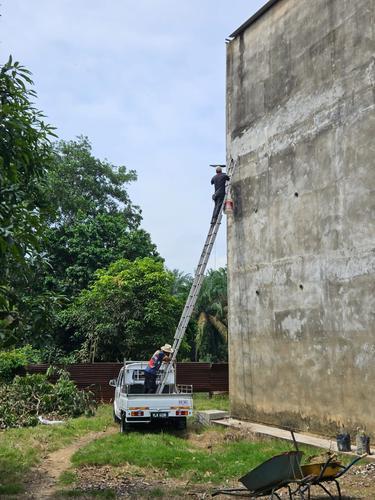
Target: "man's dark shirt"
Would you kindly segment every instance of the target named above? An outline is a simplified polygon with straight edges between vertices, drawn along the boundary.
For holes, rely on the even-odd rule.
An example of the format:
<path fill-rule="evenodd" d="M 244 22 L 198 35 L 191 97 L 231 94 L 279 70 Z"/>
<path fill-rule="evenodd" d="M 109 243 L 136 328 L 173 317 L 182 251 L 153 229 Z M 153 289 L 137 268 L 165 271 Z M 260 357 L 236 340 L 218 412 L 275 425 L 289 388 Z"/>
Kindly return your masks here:
<path fill-rule="evenodd" d="M 225 195 L 225 187 L 226 181 L 230 181 L 228 180 L 230 179 L 228 175 L 224 173 L 217 173 L 211 180 L 211 184 L 213 184 L 215 188 L 215 196 L 219 198 L 224 197 Z"/>

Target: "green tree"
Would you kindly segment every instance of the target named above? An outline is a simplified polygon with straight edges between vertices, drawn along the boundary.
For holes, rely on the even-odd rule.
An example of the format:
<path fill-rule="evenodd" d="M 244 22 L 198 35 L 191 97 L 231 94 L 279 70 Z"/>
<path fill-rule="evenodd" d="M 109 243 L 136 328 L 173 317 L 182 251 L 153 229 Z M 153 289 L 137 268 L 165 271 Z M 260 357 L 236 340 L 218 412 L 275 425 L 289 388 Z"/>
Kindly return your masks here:
<path fill-rule="evenodd" d="M 174 279 L 172 288 L 171 293 L 176 296 L 181 298 L 185 301 L 189 293 L 193 280 L 191 275 L 180 271 L 176 269 L 171 271 L 174 277 Z"/>
<path fill-rule="evenodd" d="M 81 136 L 74 141 L 59 141 L 54 146 L 54 159 L 48 174 L 48 185 L 44 196 L 54 203 L 57 215 L 50 221 L 54 225 L 61 225 L 73 223 L 78 219 L 88 219 L 99 214 L 115 214 L 122 213 L 126 219 L 128 228 L 137 228 L 141 220 L 140 209 L 132 204 L 125 186 L 137 179 L 136 171 L 132 170 L 127 170 L 125 166 L 116 166 L 105 160 L 100 160 L 92 155 L 92 147 L 87 137 Z"/>
<path fill-rule="evenodd" d="M 227 294 L 227 273 L 226 268 L 221 268 L 217 270 L 210 270 L 205 277 L 202 286 L 195 308 L 195 318 L 197 322 L 197 327 L 195 341 L 195 350 L 196 360 L 203 359 L 214 362 L 223 361 L 227 360 L 228 323 L 227 316 L 228 309 Z"/>
<path fill-rule="evenodd" d="M 50 208 L 46 200 L 41 194 L 51 160 L 51 139 L 54 135 L 53 128 L 45 123 L 43 114 L 35 108 L 32 101 L 37 95 L 32 88 L 33 83 L 30 77 L 30 72 L 10 57 L 8 61 L 0 67 L 0 234 L 0 339 L 4 338 L 6 334 L 20 319 L 19 298 L 27 286 L 32 274 L 31 270 L 35 259 L 41 260 L 40 250 L 43 239 L 44 222 Z"/>
<path fill-rule="evenodd" d="M 156 247 L 151 241 L 150 235 L 142 229 L 130 229 L 124 213 L 114 213 L 112 214 L 99 214 L 93 217 L 79 218 L 70 224 L 65 224 L 55 227 L 51 227 L 48 231 L 48 242 L 46 246 L 50 259 L 52 270 L 46 277 L 46 287 L 64 294 L 71 298 L 75 297 L 82 289 L 87 288 L 97 269 L 105 268 L 110 264 L 121 258 L 133 260 L 139 257 L 152 256 L 158 258 Z"/>
<path fill-rule="evenodd" d="M 173 273 L 165 270 L 162 262 L 147 257 L 133 261 L 123 259 L 111 264 L 107 270 L 101 270 L 96 273 L 96 280 L 88 290 L 83 290 L 75 302 L 64 314 L 67 325 L 75 330 L 82 344 L 80 357 L 84 361 L 110 361 L 126 359 L 147 359 L 154 350 L 164 343 L 172 341 L 181 310 L 179 300 L 171 294 L 174 278 Z"/>
<path fill-rule="evenodd" d="M 50 226 L 46 234 L 47 238 L 46 251 L 49 256 L 53 271 L 46 276 L 46 287 L 73 298 L 83 289 L 87 287 L 94 276 L 95 271 L 105 267 L 121 258 L 132 260 L 138 257 L 150 256 L 157 257 L 158 253 L 147 232 L 139 228 L 141 217 L 140 209 L 131 203 L 126 188 L 128 184 L 137 178 L 134 170 L 129 171 L 123 166 L 118 167 L 96 158 L 92 155 L 91 146 L 87 138 L 81 137 L 74 141 L 60 141 L 55 147 L 54 161 L 48 176 L 48 187 L 45 193 L 46 198 L 54 200 L 55 217 L 50 219 Z"/>

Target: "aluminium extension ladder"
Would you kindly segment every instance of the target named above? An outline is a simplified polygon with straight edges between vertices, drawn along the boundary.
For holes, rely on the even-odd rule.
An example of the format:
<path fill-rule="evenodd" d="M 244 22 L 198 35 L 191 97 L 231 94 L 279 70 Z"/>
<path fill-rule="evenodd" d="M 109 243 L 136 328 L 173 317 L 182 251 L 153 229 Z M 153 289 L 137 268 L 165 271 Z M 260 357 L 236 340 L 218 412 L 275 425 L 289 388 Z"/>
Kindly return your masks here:
<path fill-rule="evenodd" d="M 228 195 L 232 178 L 236 164 L 232 161 L 231 165 L 232 167 L 228 173 L 230 175 L 230 179 L 226 184 L 226 194 L 219 213 L 215 222 L 210 224 L 210 227 L 208 232 L 194 277 L 192 285 L 186 302 L 177 328 L 175 333 L 173 345 L 173 352 L 170 363 L 168 363 L 161 381 L 156 391 L 158 394 L 162 393 L 169 373 L 170 368 L 175 363 L 178 351 L 186 331 L 189 321 L 191 317 L 202 285 L 207 264 L 220 226 L 223 212 L 223 208 Z"/>

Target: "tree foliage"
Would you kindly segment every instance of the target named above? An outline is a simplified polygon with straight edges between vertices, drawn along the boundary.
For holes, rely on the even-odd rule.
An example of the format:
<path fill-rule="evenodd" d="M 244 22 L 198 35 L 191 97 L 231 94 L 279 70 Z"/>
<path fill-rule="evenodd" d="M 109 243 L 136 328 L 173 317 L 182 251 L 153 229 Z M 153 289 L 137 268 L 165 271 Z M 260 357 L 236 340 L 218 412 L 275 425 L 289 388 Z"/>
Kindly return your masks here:
<path fill-rule="evenodd" d="M 8 61 L 0 67 L 0 233 L 0 336 L 18 317 L 18 295 L 21 291 L 14 288 L 14 282 L 24 288 L 30 278 L 29 271 L 34 258 L 39 257 L 43 235 L 44 221 L 49 209 L 42 194 L 43 186 L 51 159 L 51 139 L 54 135 L 53 128 L 45 123 L 43 114 L 35 108 L 32 102 L 36 95 L 32 87 L 33 83 L 30 77 L 30 72 L 10 57 Z"/>
<path fill-rule="evenodd" d="M 87 287 L 94 276 L 94 272 L 122 258 L 133 260 L 138 257 L 151 256 L 157 257 L 158 253 L 147 232 L 139 228 L 141 219 L 140 210 L 131 203 L 126 188 L 127 184 L 136 179 L 136 173 L 132 170 L 128 171 L 124 166 L 115 166 L 106 161 L 101 161 L 92 155 L 91 145 L 87 138 L 81 137 L 74 141 L 61 141 L 55 145 L 54 161 L 48 174 L 48 185 L 45 196 L 53 201 L 55 217 L 50 220 L 49 228 L 46 234 L 46 251 L 49 256 L 52 270 L 46 277 L 46 288 L 66 295 L 73 299 L 81 290 Z"/>
<path fill-rule="evenodd" d="M 130 229 L 123 213 L 115 213 L 111 214 L 101 214 L 88 218 L 77 218 L 73 223 L 52 227 L 47 231 L 48 239 L 46 246 L 50 260 L 52 272 L 48 273 L 46 277 L 46 287 L 74 298 L 81 290 L 87 288 L 96 270 L 106 267 L 117 260 L 124 258 L 131 260 L 141 257 L 151 256 L 158 257 L 158 253 L 148 233 L 141 229 Z"/>
<path fill-rule="evenodd" d="M 133 205 L 126 190 L 125 186 L 137 179 L 136 171 L 132 170 L 127 170 L 125 166 L 116 166 L 105 160 L 100 160 L 92 155 L 92 147 L 87 137 L 82 136 L 73 141 L 60 141 L 55 144 L 53 162 L 49 171 L 47 188 L 44 196 L 54 204 L 56 214 L 51 222 L 55 225 L 73 224 L 77 219 L 84 220 L 99 214 L 115 214 L 122 213 L 126 220 L 126 225 L 131 228 L 137 227 L 141 219 L 139 207 Z"/>
<path fill-rule="evenodd" d="M 83 291 L 70 309 L 64 315 L 69 326 L 76 329 L 83 342 L 81 356 L 84 361 L 110 361 L 126 359 L 146 359 L 165 342 L 171 342 L 180 312 L 180 301 L 170 293 L 174 279 L 172 272 L 165 270 L 162 262 L 148 257 L 131 261 L 123 259 L 111 264 L 107 270 L 98 271 L 96 280 L 89 289 Z"/>

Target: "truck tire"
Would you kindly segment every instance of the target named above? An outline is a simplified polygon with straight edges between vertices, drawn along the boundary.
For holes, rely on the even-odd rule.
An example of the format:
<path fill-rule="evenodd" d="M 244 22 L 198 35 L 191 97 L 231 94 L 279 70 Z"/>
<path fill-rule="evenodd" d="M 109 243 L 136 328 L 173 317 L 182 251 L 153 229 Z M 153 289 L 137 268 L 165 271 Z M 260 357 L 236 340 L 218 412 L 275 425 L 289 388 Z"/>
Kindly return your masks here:
<path fill-rule="evenodd" d="M 129 425 L 126 421 L 126 417 L 125 413 L 123 413 L 121 414 L 120 427 L 120 433 L 125 434 L 123 433 L 127 433 L 129 429 Z"/>
<path fill-rule="evenodd" d="M 117 416 L 113 407 L 113 421 L 118 424 L 120 423 L 120 419 Z"/>
<path fill-rule="evenodd" d="M 177 417 L 175 421 L 175 428 L 178 430 L 185 430 L 187 426 L 187 421 L 186 417 Z"/>

